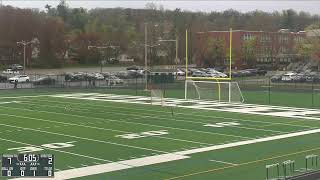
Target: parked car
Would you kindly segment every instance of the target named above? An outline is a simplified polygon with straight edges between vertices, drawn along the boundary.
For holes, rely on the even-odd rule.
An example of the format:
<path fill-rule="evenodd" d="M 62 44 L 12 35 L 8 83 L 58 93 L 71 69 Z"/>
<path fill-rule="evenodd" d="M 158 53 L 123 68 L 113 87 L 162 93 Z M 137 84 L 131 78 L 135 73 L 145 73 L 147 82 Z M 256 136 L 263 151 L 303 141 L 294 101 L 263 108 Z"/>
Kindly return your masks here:
<path fill-rule="evenodd" d="M 7 76 L 0 75 L 0 82 L 7 82 L 8 80 Z"/>
<path fill-rule="evenodd" d="M 275 75 L 270 78 L 271 82 L 275 82 L 273 83 L 277 82 L 281 82 L 282 76 L 283 75 Z"/>
<path fill-rule="evenodd" d="M 136 71 L 141 69 L 143 69 L 135 65 L 125 68 L 128 70 L 136 70 Z"/>
<path fill-rule="evenodd" d="M 17 70 L 23 70 L 24 69 L 23 66 L 22 66 L 18 64 L 13 64 L 9 66 L 10 69 Z"/>
<path fill-rule="evenodd" d="M 240 77 L 242 75 L 237 71 L 232 71 L 231 74 L 232 77 Z"/>
<path fill-rule="evenodd" d="M 186 73 L 180 69 L 176 69 L 178 70 L 174 73 L 176 76 L 185 76 Z"/>
<path fill-rule="evenodd" d="M 94 73 L 93 76 L 94 79 L 99 80 L 104 80 L 104 76 L 102 74 L 98 73 Z"/>
<path fill-rule="evenodd" d="M 65 76 L 65 80 L 71 82 L 81 81 L 85 81 L 86 79 L 86 75 L 81 73 L 71 74 L 73 73 L 67 73 Z"/>
<path fill-rule="evenodd" d="M 296 78 L 297 74 L 298 73 L 289 72 L 291 73 L 287 73 L 283 75 L 282 76 L 281 81 L 286 82 L 294 82 L 297 77 Z"/>
<path fill-rule="evenodd" d="M 56 80 L 52 78 L 48 77 L 42 77 L 38 79 L 33 82 L 34 85 L 51 85 L 55 84 Z"/>
<path fill-rule="evenodd" d="M 109 85 L 110 85 L 124 84 L 124 81 L 116 76 L 113 75 L 108 78 L 106 80 Z"/>
<path fill-rule="evenodd" d="M 298 73 L 295 77 L 293 81 L 296 82 L 297 82 L 301 83 L 306 81 L 307 75 L 304 73 Z"/>
<path fill-rule="evenodd" d="M 26 81 L 26 83 L 30 81 L 30 78 L 26 75 L 19 75 L 9 78 L 9 82 L 12 83 L 16 82 L 21 83 L 25 83 Z"/>
<path fill-rule="evenodd" d="M 206 77 L 212 77 L 216 78 L 220 77 L 218 73 L 214 72 L 207 72 L 206 75 Z"/>
<path fill-rule="evenodd" d="M 2 72 L 4 74 L 19 74 L 19 71 L 16 71 L 12 69 L 7 69 Z"/>
<path fill-rule="evenodd" d="M 239 71 L 239 73 L 241 77 L 245 77 L 255 75 L 250 71 L 246 70 L 243 70 Z"/>
<path fill-rule="evenodd" d="M 207 74 L 204 72 L 197 70 L 198 71 L 193 71 L 192 73 L 192 77 L 207 77 Z"/>

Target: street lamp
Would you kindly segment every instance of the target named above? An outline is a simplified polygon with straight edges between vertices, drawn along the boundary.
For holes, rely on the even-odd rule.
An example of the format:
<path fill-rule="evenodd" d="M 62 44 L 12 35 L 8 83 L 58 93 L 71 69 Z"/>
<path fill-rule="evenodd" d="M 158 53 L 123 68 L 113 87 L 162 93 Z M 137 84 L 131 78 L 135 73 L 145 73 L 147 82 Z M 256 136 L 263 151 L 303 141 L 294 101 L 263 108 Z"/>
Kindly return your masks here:
<path fill-rule="evenodd" d="M 174 40 L 175 39 L 171 39 L 165 40 L 159 39 L 159 42 L 175 42 L 176 48 L 176 52 L 175 63 L 178 64 L 178 39 Z"/>
<path fill-rule="evenodd" d="M 19 41 L 21 42 L 17 42 L 17 45 L 23 45 L 24 47 L 24 70 L 23 71 L 25 75 L 26 63 L 26 46 L 32 43 L 34 43 L 34 41 L 27 41 L 29 42 L 23 41 Z"/>
<path fill-rule="evenodd" d="M 148 56 L 147 55 L 148 47 L 152 48 L 156 46 L 159 46 L 157 45 L 148 45 L 148 32 L 147 34 L 148 28 L 148 23 L 144 23 L 145 27 L 144 32 L 145 30 L 145 40 L 144 44 L 145 50 L 145 90 L 149 89 L 148 88 L 148 81 L 147 76 L 148 78 L 147 73 L 148 65 L 147 60 Z M 152 25 L 157 28 L 159 25 L 160 24 L 154 24 L 156 25 Z"/>
<path fill-rule="evenodd" d="M 112 48 L 113 49 L 119 48 L 121 46 L 115 46 L 111 45 L 107 46 L 90 46 L 92 45 L 88 46 L 88 50 L 93 49 L 91 48 L 95 48 L 99 50 L 104 49 Z M 100 73 L 102 73 L 102 69 L 103 67 L 102 62 L 102 58 L 100 61 Z M 101 51 L 98 52 L 101 53 Z"/>

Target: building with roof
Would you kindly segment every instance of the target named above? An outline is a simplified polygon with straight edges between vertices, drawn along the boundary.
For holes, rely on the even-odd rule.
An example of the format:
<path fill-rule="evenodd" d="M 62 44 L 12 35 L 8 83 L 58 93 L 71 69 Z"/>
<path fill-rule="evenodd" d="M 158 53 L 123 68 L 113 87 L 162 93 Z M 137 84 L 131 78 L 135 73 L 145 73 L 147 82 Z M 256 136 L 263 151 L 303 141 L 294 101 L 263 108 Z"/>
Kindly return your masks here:
<path fill-rule="evenodd" d="M 286 29 L 282 29 L 277 32 L 254 31 L 240 30 L 233 30 L 232 35 L 232 51 L 233 67 L 237 69 L 246 68 L 253 66 L 262 66 L 277 67 L 283 65 L 288 64 L 298 57 L 296 49 L 296 45 L 304 40 L 306 36 L 306 32 L 302 31 L 298 32 L 291 32 Z M 196 35 L 196 63 L 198 66 L 219 65 L 227 65 L 229 56 L 228 53 L 229 49 L 230 33 L 229 31 L 210 31 L 206 32 L 198 32 Z M 218 59 L 211 58 L 206 55 L 211 48 L 222 48 L 225 53 Z M 213 39 L 220 43 L 220 45 L 215 47 L 208 47 L 208 39 Z M 253 63 L 248 61 L 248 57 L 249 52 L 254 58 Z M 250 48 L 248 45 L 250 41 L 251 43 Z"/>

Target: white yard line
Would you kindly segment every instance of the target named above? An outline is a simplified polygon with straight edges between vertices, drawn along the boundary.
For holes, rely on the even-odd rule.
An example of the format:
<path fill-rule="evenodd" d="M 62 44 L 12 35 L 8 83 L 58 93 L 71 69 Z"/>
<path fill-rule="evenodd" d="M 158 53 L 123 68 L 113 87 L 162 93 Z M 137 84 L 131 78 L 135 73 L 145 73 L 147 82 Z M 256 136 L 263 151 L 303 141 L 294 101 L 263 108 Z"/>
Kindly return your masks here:
<path fill-rule="evenodd" d="M 10 99 L 23 98 L 38 97 L 49 97 L 54 95 L 35 95 L 33 96 L 13 96 L 1 97 L 0 95 L 0 99 Z"/>
<path fill-rule="evenodd" d="M 97 127 L 93 126 L 85 125 L 85 123 L 73 124 L 75 123 L 70 123 L 55 121 L 48 120 L 39 118 L 35 118 L 24 116 L 11 115 L 7 114 L 1 114 L 0 112 L 0 115 L 2 115 L 16 117 L 22 118 L 29 119 L 46 122 L 55 123 L 74 126 L 89 128 L 94 129 L 102 130 L 106 131 L 110 131 L 122 133 L 135 133 L 133 132 L 123 131 L 119 130 L 104 128 Z M 166 139 L 176 141 L 192 143 L 196 144 L 207 145 L 211 145 L 213 144 L 201 142 L 188 140 L 182 139 L 173 138 L 167 137 L 157 136 L 153 136 L 153 138 Z M 50 127 L 43 127 L 47 129 L 52 128 Z M 89 118 L 88 116 L 87 118 Z"/>
<path fill-rule="evenodd" d="M 235 166 L 239 164 L 237 164 L 228 162 L 215 160 L 212 159 L 208 161 L 222 163 L 223 164 L 234 165 Z"/>
<path fill-rule="evenodd" d="M 79 139 L 89 141 L 101 143 L 108 144 L 125 147 L 137 149 L 151 151 L 161 153 L 168 153 L 164 151 L 161 151 L 153 149 L 141 147 L 130 145 L 123 144 L 112 142 L 99 140 L 88 138 L 77 136 L 69 135 L 61 133 L 58 133 L 46 131 L 29 128 L 16 126 L 6 124 L 2 124 L 2 122 L 0 125 L 3 126 L 10 127 L 14 128 L 27 130 L 39 132 L 61 136 L 75 138 L 75 139 Z M 2 113 L 1 115 L 3 115 Z"/>
<path fill-rule="evenodd" d="M 176 121 L 187 121 L 184 119 L 189 119 L 188 116 L 189 115 L 205 118 L 212 118 L 229 120 L 242 121 L 247 122 L 251 122 L 264 124 L 281 125 L 291 126 L 295 127 L 299 127 L 312 128 L 311 126 L 307 126 L 303 125 L 292 124 L 277 122 L 272 122 L 258 121 L 243 119 L 238 118 L 234 118 L 218 116 L 210 115 L 211 116 L 205 115 L 203 115 L 195 113 L 181 113 L 175 112 L 175 114 L 181 115 L 185 116 L 182 118 L 185 120 L 180 120 L 176 119 L 181 117 L 177 117 L 173 120 Z M 163 113 L 165 112 L 161 111 L 147 109 L 143 109 L 136 107 L 135 108 L 125 107 L 103 105 L 99 105 L 88 103 L 84 103 L 68 102 L 64 102 L 65 104 L 84 105 L 84 104 L 88 106 L 95 107 L 99 107 L 103 108 L 110 107 L 115 109 L 134 110 L 144 110 L 142 111 L 153 113 L 151 112 Z M 58 101 L 46 100 L 42 100 L 36 99 L 36 101 L 48 102 L 57 103 L 62 103 Z M 155 116 L 155 118 L 166 119 L 167 117 L 167 115 L 161 115 L 159 116 Z M 108 108 L 108 112 L 110 111 L 115 112 L 119 112 L 117 111 L 113 111 L 109 109 Z M 208 120 L 206 123 L 213 122 Z M 142 117 L 140 113 L 140 115 L 138 114 L 141 118 Z M 298 121 L 291 121 L 294 122 L 300 122 Z M 32 103 L 30 100 L 28 103 Z M 134 113 L 130 113 L 131 116 Z M 202 123 L 205 123 L 203 120 Z M 278 118 L 282 118 L 284 117 L 280 117 Z M 205 110 L 208 111 L 210 110 Z M 160 118 L 163 117 L 165 118 Z"/>
<path fill-rule="evenodd" d="M 270 137 L 238 142 L 208 147 L 189 150 L 172 153 L 165 154 L 146 157 L 139 158 L 130 160 L 121 161 L 110 163 L 79 168 L 75 169 L 60 171 L 55 173 L 55 177 L 51 180 L 61 180 L 82 177 L 93 175 L 122 170 L 129 169 L 135 167 L 139 167 L 156 164 L 167 162 L 180 160 L 185 159 L 190 157 L 186 155 L 188 155 L 215 150 L 228 148 L 257 143 L 266 142 L 276 140 L 289 138 L 318 133 L 320 133 L 320 129 L 315 129 L 315 130 L 293 133 L 275 136 Z M 18 178 L 15 180 L 31 180 L 33 179 L 27 178 Z M 40 178 L 37 180 L 48 180 L 45 178 Z"/>
<path fill-rule="evenodd" d="M 136 116 L 138 118 L 132 118 L 132 117 L 129 119 L 140 119 L 149 118 L 165 120 L 174 121 L 186 122 L 195 124 L 199 124 L 204 125 L 210 122 L 198 122 L 186 120 L 179 120 L 175 118 L 175 119 L 162 118 L 159 116 L 153 116 L 141 115 L 132 113 L 128 113 L 128 115 L 132 116 Z M 230 126 L 230 128 L 234 128 L 245 129 L 261 131 L 269 132 L 282 133 L 289 133 L 289 132 L 266 129 L 265 129 L 250 127 L 234 126 Z M 31 102 L 26 102 L 25 104 L 41 106 L 50 107 L 62 108 L 64 107 L 53 105 L 48 105 L 34 104 Z M 91 111 L 86 109 L 80 108 L 73 108 L 73 112 L 79 111 L 83 112 L 84 111 Z M 113 111 L 109 109 L 108 108 L 108 113 L 118 114 L 122 115 L 122 113 L 120 113 L 117 111 Z M 106 114 L 104 113 L 100 113 L 94 112 L 97 114 Z M 89 124 L 93 124 L 92 122 L 88 122 Z M 220 121 L 214 121 L 217 122 L 222 122 Z M 265 127 L 263 126 L 258 126 L 261 127 Z M 309 128 L 311 128 L 310 126 Z"/>
<path fill-rule="evenodd" d="M 15 109 L 29 111 L 43 112 L 46 113 L 63 115 L 65 116 L 69 116 L 81 118 L 93 119 L 105 121 L 115 122 L 119 123 L 119 122 L 123 123 L 140 125 L 154 127 L 169 129 L 173 129 L 177 130 L 193 132 L 209 134 L 225 136 L 240 138 L 245 139 L 250 139 L 252 138 L 248 137 L 238 135 L 234 135 L 222 133 L 213 132 L 205 131 L 193 130 L 189 129 L 172 127 L 159 125 L 149 124 L 145 123 L 141 123 L 129 121 L 125 121 L 117 119 L 108 119 L 95 117 L 91 117 L 79 115 L 62 113 L 53 112 L 49 111 L 37 110 L 32 110 L 23 108 L 19 108 L 2 106 L 2 108 L 13 109 Z M 4 113 L 0 114 L 1 115 L 14 116 L 16 115 L 2 114 Z M 18 116 L 21 118 L 28 118 L 28 117 L 24 116 Z M 139 118 L 132 118 L 130 119 L 135 119 L 139 120 Z M 33 118 L 32 119 L 37 120 L 39 118 Z M 44 121 L 48 121 L 50 120 L 46 120 Z M 51 122 L 55 122 L 57 121 L 53 121 Z M 29 118 L 31 119 L 31 117 L 29 117 Z M 81 125 L 84 126 L 86 125 Z"/>
<path fill-rule="evenodd" d="M 187 103 L 192 101 L 188 100 L 184 100 L 171 98 L 165 98 L 166 102 L 169 102 L 175 106 L 194 109 L 211 110 L 229 112 L 235 112 L 249 114 L 262 115 L 282 117 L 303 119 L 307 119 L 320 120 L 320 118 L 314 117 L 310 117 L 307 115 L 318 114 L 320 113 L 318 109 L 296 108 L 292 107 L 272 106 L 262 105 L 247 104 L 233 103 L 228 103 L 226 108 L 226 103 L 220 103 L 216 101 L 212 101 L 192 100 L 193 105 L 184 105 L 180 103 L 184 102 Z M 142 96 L 133 96 L 129 99 L 125 99 L 126 96 L 123 96 L 123 99 L 120 99 L 121 95 L 117 95 L 109 94 L 107 95 L 103 94 L 99 95 L 99 98 L 95 98 L 95 96 L 89 97 L 73 96 L 69 94 L 65 95 L 55 95 L 51 97 L 59 97 L 75 99 L 79 99 L 100 101 L 119 102 L 135 104 L 151 104 L 149 103 L 138 99 L 143 98 L 147 98 Z M 273 109 L 277 110 L 281 110 L 284 112 L 274 112 Z M 101 95 L 105 97 L 105 99 L 101 99 Z M 118 98 L 113 98 L 114 95 Z M 232 108 L 236 106 L 238 108 Z"/>

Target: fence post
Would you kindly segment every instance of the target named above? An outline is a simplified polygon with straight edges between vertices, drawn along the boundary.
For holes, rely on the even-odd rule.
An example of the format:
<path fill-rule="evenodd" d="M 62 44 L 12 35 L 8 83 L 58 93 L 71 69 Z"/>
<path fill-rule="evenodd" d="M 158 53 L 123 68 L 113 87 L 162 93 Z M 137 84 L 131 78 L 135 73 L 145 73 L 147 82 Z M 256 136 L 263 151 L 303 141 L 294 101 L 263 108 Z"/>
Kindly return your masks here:
<path fill-rule="evenodd" d="M 138 77 L 135 77 L 135 85 L 136 97 L 138 94 L 137 89 L 138 89 L 137 85 L 137 81 Z"/>
<path fill-rule="evenodd" d="M 269 106 L 271 103 L 271 96 L 270 98 L 271 92 L 271 79 L 269 75 L 269 79 L 268 92 L 268 100 Z"/>
<path fill-rule="evenodd" d="M 314 80 L 312 80 L 312 107 L 314 107 Z"/>

